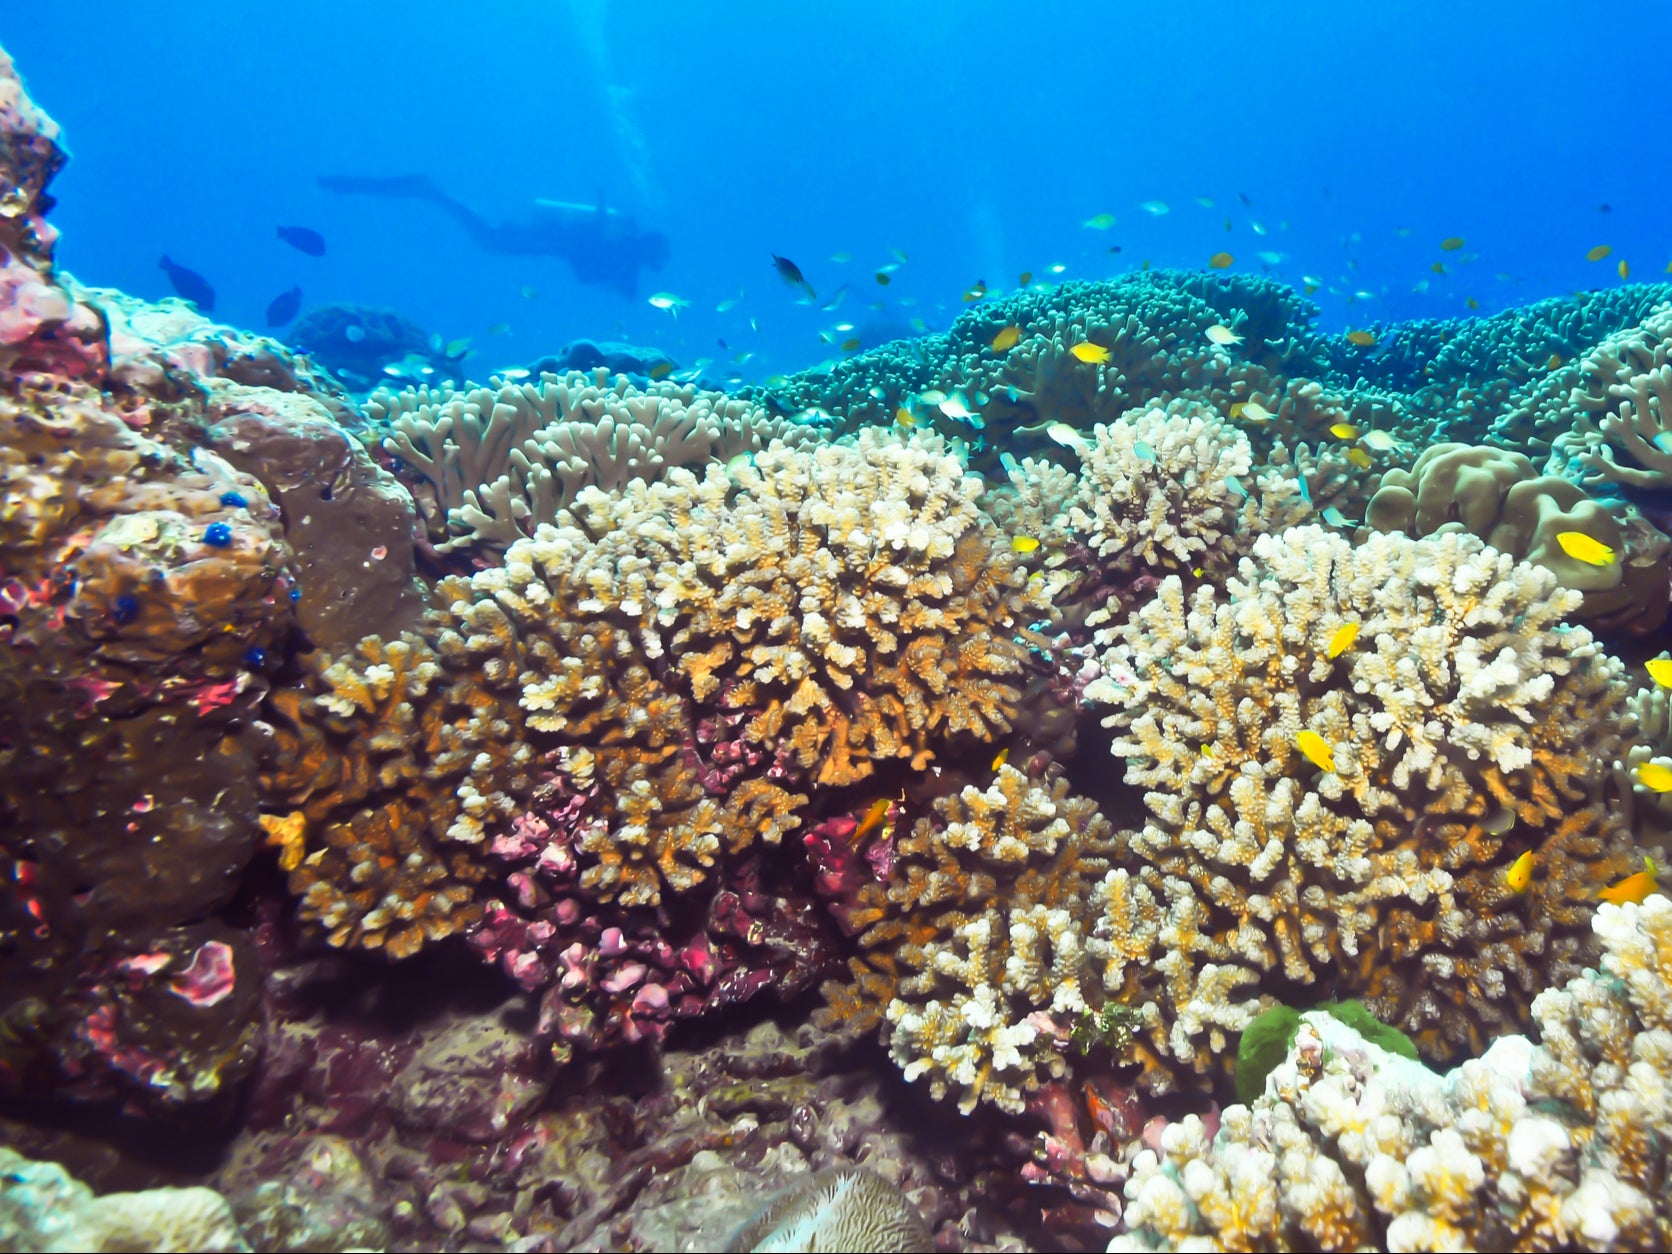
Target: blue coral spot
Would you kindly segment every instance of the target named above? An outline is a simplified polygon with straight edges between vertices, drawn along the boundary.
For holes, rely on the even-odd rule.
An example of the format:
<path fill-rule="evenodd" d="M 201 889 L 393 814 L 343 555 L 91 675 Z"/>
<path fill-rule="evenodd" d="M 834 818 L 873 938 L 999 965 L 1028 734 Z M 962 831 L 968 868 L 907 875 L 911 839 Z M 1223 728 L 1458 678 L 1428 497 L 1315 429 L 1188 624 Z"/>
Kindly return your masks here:
<path fill-rule="evenodd" d="M 140 607 L 136 598 L 130 595 L 120 595 L 114 601 L 112 607 L 112 615 L 116 624 L 122 626 L 132 622 L 138 617 Z"/>
<path fill-rule="evenodd" d="M 216 522 L 209 525 L 205 530 L 202 539 L 206 545 L 216 548 L 226 548 L 232 543 L 232 530 L 229 524 L 222 522 Z"/>
<path fill-rule="evenodd" d="M 292 587 L 288 594 L 289 598 L 292 603 L 298 602 L 301 598 L 301 593 L 299 587 Z"/>
<path fill-rule="evenodd" d="M 248 501 L 242 494 L 235 491 L 227 491 L 220 496 L 219 501 L 222 506 L 233 508 L 242 508 L 247 507 Z"/>
<path fill-rule="evenodd" d="M 268 658 L 267 652 L 258 646 L 249 648 L 243 657 L 247 665 L 254 669 L 260 669 L 266 665 Z"/>

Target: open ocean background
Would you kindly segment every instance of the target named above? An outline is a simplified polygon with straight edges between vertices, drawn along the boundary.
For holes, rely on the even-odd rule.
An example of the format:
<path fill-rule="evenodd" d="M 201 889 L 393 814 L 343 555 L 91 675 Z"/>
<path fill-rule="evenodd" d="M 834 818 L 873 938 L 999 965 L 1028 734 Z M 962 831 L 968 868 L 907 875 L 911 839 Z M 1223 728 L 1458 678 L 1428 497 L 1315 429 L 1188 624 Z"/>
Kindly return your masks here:
<path fill-rule="evenodd" d="M 469 375 L 532 359 L 580 336 L 627 339 L 726 370 L 744 352 L 749 379 L 801 368 L 837 352 L 818 332 L 874 343 L 921 320 L 939 330 L 963 308 L 958 295 L 980 279 L 996 294 L 1059 263 L 1066 278 L 1101 278 L 1143 265 L 1199 267 L 1223 249 L 1241 270 L 1318 278 L 1326 328 L 1486 312 L 1586 287 L 1662 276 L 1672 258 L 1672 169 L 1664 155 L 1667 55 L 1652 9 L 1553 3 L 1023 4 L 968 0 L 852 0 L 840 6 L 737 3 L 295 0 L 283 5 L 167 6 L 88 0 L 67 24 L 55 5 L 7 5 L 0 36 L 70 139 L 74 159 L 56 184 L 62 264 L 83 281 L 155 298 L 171 294 L 157 260 L 165 252 L 217 286 L 217 319 L 259 329 L 269 300 L 297 283 L 305 303 L 352 302 L 396 308 L 446 339 L 473 337 Z M 329 195 L 314 186 L 318 174 L 422 174 L 491 219 L 518 217 L 535 198 L 607 202 L 670 236 L 673 260 L 631 299 L 575 282 L 559 259 L 486 257 L 433 205 Z M 774 251 L 797 261 L 823 301 L 850 284 L 836 311 L 799 305 L 768 265 Z M 310 259 L 274 237 L 279 223 L 312 226 L 328 239 L 328 255 Z M 654 290 L 691 300 L 677 320 L 646 301 Z M 873 277 L 896 248 L 908 255 L 885 290 Z M 1107 231 L 1081 225 L 1099 213 L 1116 216 Z M 1614 252 L 1599 264 L 1584 255 L 1604 243 Z"/>

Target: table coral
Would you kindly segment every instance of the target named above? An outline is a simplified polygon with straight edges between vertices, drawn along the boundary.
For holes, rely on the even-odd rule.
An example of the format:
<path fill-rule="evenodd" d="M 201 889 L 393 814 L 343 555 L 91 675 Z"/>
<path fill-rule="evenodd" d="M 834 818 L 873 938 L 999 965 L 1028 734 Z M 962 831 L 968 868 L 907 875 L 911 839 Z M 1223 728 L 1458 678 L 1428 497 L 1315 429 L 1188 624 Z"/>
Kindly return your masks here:
<path fill-rule="evenodd" d="M 1189 600 L 1175 577 L 1131 620 L 1105 631 L 1104 675 L 1086 694 L 1113 706 L 1114 753 L 1127 759 L 1127 783 L 1143 787 L 1150 818 L 1105 886 L 1112 997 L 1160 1010 L 1136 1047 L 1154 1086 L 1176 1082 L 1167 1069 L 1213 1071 L 1268 992 L 1305 989 L 1356 998 L 1441 1061 L 1480 1049 L 1493 1034 L 1524 1025 L 1532 991 L 1582 964 L 1596 890 L 1634 866 L 1628 831 L 1604 794 L 1626 721 L 1619 664 L 1561 619 L 1578 601 L 1546 571 L 1485 548 L 1473 536 L 1374 535 L 1358 546 L 1314 526 L 1261 537 L 1223 591 L 1203 586 Z M 1524 851 L 1533 852 L 1534 879 L 1520 895 L 1506 883 L 1505 868 Z"/>
<path fill-rule="evenodd" d="M 1672 1123 L 1672 1034 L 1672 901 L 1656 894 L 1639 905 L 1601 905 L 1593 922 L 1603 952 L 1600 967 L 1540 993 L 1531 1006 L 1540 1042 L 1507 1035 L 1445 1076 L 1383 1051 L 1328 1014 L 1309 1014 L 1289 1055 L 1252 1105 L 1229 1108 L 1211 1145 L 1194 1117 L 1167 1129 L 1158 1150 L 1139 1153 L 1127 1189 L 1129 1231 L 1109 1249 L 1442 1249 L 1665 1248 L 1672 1236 L 1672 1212 L 1664 1188 Z"/>

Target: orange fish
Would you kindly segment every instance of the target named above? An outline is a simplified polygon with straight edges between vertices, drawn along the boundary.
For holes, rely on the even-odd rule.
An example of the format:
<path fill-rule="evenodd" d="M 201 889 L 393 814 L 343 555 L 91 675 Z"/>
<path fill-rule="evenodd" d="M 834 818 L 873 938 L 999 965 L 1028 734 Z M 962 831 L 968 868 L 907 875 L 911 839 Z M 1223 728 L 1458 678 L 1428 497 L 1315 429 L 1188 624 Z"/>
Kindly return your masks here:
<path fill-rule="evenodd" d="M 873 832 L 880 829 L 894 803 L 889 798 L 878 798 L 867 810 L 851 837 L 852 843 L 856 846 Z"/>
<path fill-rule="evenodd" d="M 1228 268 L 1234 264 L 1234 256 L 1228 252 L 1221 251 L 1211 255 L 1208 265 L 1213 269 L 1223 269 Z"/>
<path fill-rule="evenodd" d="M 1598 895 L 1602 900 L 1615 904 L 1640 903 L 1659 887 L 1653 861 L 1645 857 L 1643 869 L 1599 891 Z"/>

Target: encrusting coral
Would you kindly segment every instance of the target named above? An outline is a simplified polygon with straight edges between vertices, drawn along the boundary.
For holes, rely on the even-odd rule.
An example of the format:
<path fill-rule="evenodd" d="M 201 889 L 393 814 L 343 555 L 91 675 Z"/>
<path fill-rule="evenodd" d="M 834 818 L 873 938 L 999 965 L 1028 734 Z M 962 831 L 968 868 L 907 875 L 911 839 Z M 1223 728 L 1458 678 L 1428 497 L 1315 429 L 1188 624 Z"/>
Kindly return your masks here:
<path fill-rule="evenodd" d="M 1582 487 L 1558 475 L 1537 475 L 1530 459 L 1519 453 L 1487 446 L 1441 443 L 1426 448 L 1408 470 L 1394 469 L 1384 474 L 1366 512 L 1366 522 L 1378 531 L 1402 530 L 1413 537 L 1462 530 L 1479 536 L 1490 546 L 1553 571 L 1561 585 L 1585 594 L 1575 615 L 1583 619 L 1607 618 L 1613 626 L 1628 623 L 1636 634 L 1652 632 L 1664 622 L 1667 608 L 1667 555 L 1672 543 L 1646 522 L 1626 533 L 1615 516 L 1635 513 L 1622 502 L 1605 503 L 1590 497 Z M 1562 547 L 1561 535 L 1578 533 L 1603 545 L 1612 556 L 1606 561 L 1581 561 Z"/>
<path fill-rule="evenodd" d="M 1481 1049 L 1492 1035 L 1524 1025 L 1532 992 L 1583 964 L 1596 890 L 1634 866 L 1629 833 L 1605 794 L 1626 721 L 1620 665 L 1563 618 L 1579 599 L 1540 567 L 1517 563 L 1467 535 L 1373 535 L 1358 545 L 1314 526 L 1261 537 L 1223 591 L 1202 586 L 1188 602 L 1176 577 L 1129 620 L 1104 632 L 1103 674 L 1086 696 L 1113 705 L 1114 752 L 1127 760 L 1127 783 L 1143 787 L 1150 818 L 1104 884 L 1109 995 L 1149 1016 L 1134 1049 L 1151 1087 L 1168 1088 L 1179 1074 L 1215 1069 L 1271 991 L 1309 989 L 1357 999 L 1440 1061 Z M 1505 874 L 1520 854 L 1531 853 L 1532 882 L 1514 887 Z"/>
<path fill-rule="evenodd" d="M 383 445 L 410 482 L 441 554 L 464 548 L 500 551 L 555 517 L 586 485 L 615 490 L 632 480 L 656 480 L 674 466 L 697 466 L 765 448 L 774 439 L 797 444 L 816 437 L 812 430 L 770 415 L 750 403 L 686 385 L 653 382 L 644 391 L 600 368 L 590 374 L 545 375 L 537 382 L 511 382 L 459 391 L 448 387 L 374 393 L 365 406 L 373 421 L 389 429 Z"/>
<path fill-rule="evenodd" d="M 1213 1139 L 1194 1115 L 1164 1130 L 1157 1150 L 1141 1151 L 1127 1186 L 1126 1233 L 1109 1246 L 1112 1251 L 1175 1249 L 1665 1249 L 1672 1240 L 1672 1207 L 1665 1190 L 1672 1115 L 1672 901 L 1655 894 L 1640 904 L 1601 905 L 1593 921 L 1602 949 L 1600 967 L 1540 993 L 1531 1006 L 1540 1039 L 1500 1036 L 1483 1055 L 1442 1076 L 1379 1048 L 1328 1014 L 1308 1014 L 1290 1053 L 1252 1105 L 1230 1107 Z"/>

